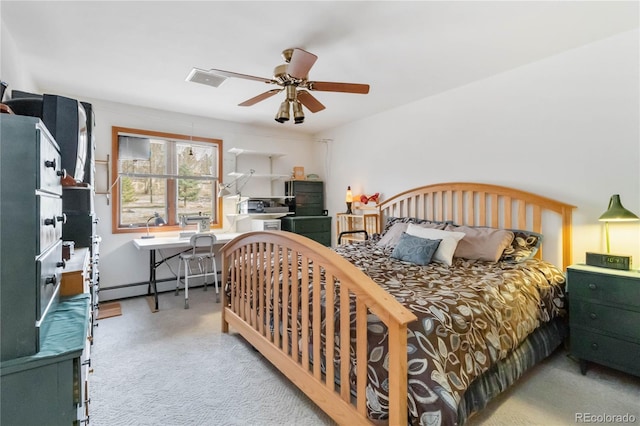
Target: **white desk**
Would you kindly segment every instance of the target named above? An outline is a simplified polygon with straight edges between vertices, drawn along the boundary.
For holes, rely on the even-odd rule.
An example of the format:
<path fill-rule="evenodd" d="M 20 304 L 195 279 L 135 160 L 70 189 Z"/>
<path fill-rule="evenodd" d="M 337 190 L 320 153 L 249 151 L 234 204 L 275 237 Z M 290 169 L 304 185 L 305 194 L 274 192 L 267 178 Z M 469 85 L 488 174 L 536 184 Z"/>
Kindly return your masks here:
<path fill-rule="evenodd" d="M 179 238 L 178 236 L 168 237 L 142 238 L 131 240 L 138 250 L 149 250 L 149 278 L 148 295 L 153 291 L 155 306 L 155 311 L 158 311 L 158 298 L 156 276 L 156 271 L 157 267 L 174 257 L 178 256 L 180 252 L 168 257 L 164 257 L 161 261 L 156 261 L 156 250 L 165 249 L 186 249 L 190 247 L 190 238 Z M 224 245 L 242 233 L 214 233 L 216 236 L 216 244 Z"/>

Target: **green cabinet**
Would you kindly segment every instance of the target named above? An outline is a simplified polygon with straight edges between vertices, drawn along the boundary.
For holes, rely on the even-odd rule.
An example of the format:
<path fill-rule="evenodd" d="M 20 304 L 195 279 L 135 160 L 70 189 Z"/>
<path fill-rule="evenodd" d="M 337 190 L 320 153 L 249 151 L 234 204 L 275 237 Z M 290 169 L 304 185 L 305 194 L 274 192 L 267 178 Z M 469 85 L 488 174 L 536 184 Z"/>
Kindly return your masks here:
<path fill-rule="evenodd" d="M 86 293 L 66 298 L 62 298 L 56 310 L 49 315 L 46 322 L 42 327 L 42 344 L 39 352 L 34 355 L 17 358 L 0 363 L 0 424 L 9 426 L 18 425 L 63 425 L 68 426 L 87 419 L 88 406 L 87 382 L 89 345 L 87 338 L 89 319 L 90 296 Z"/>
<path fill-rule="evenodd" d="M 285 181 L 285 196 L 294 196 L 286 201 L 291 210 L 297 216 L 319 216 L 323 214 L 324 206 L 324 187 L 322 181 L 309 181 L 303 180 L 295 181 Z"/>
<path fill-rule="evenodd" d="M 604 365 L 640 376 L 640 274 L 636 271 L 620 271 L 583 265 L 572 265 L 567 271 L 569 302 L 570 336 L 571 353 L 579 359 L 582 373 L 585 374 L 588 361 Z"/>
<path fill-rule="evenodd" d="M 67 298 L 60 296 L 61 279 L 66 263 L 62 261 L 62 226 L 65 220 L 62 210 L 61 159 L 58 145 L 42 122 L 37 118 L 5 114 L 0 116 L 0 187 L 2 198 L 0 205 L 0 307 L 0 424 L 4 426 L 22 425 L 70 425 L 88 421 L 87 406 L 88 402 L 86 378 L 88 370 L 89 342 L 88 338 L 90 298 L 87 293 Z"/>
<path fill-rule="evenodd" d="M 331 246 L 331 216 L 289 216 L 281 219 L 281 229 L 285 231 L 290 231 L 305 236 L 326 246 Z"/>

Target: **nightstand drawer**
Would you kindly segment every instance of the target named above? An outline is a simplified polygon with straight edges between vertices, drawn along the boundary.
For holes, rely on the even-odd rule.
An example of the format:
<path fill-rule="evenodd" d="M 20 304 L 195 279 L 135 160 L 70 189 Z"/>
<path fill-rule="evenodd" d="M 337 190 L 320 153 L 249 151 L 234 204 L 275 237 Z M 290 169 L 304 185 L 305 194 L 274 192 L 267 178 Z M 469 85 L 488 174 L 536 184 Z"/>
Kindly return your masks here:
<path fill-rule="evenodd" d="M 634 311 L 617 308 L 605 305 L 596 304 L 585 300 L 572 299 L 569 305 L 570 313 L 570 326 L 605 332 L 611 334 L 634 341 L 640 345 L 640 311 Z"/>
<path fill-rule="evenodd" d="M 569 290 L 572 299 L 576 298 L 594 300 L 619 305 L 623 305 L 640 308 L 640 280 L 632 278 L 601 273 L 594 273 L 569 269 L 567 274 Z"/>
<path fill-rule="evenodd" d="M 630 342 L 616 339 L 611 337 L 571 327 L 570 335 L 571 347 L 571 352 L 579 358 L 591 361 L 605 365 L 640 376 L 640 344 Z"/>

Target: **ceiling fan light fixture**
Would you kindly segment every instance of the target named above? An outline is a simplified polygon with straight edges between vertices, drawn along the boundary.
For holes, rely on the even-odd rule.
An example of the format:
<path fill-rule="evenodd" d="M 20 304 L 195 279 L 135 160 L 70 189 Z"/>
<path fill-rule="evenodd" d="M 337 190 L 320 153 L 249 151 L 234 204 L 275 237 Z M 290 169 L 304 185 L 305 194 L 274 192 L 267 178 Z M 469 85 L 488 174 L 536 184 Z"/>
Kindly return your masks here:
<path fill-rule="evenodd" d="M 289 112 L 290 107 L 289 102 L 290 101 L 286 100 L 281 103 L 281 104 L 277 114 L 275 118 L 276 122 L 283 123 L 289 120 L 290 117 Z"/>
<path fill-rule="evenodd" d="M 303 123 L 305 118 L 303 110 L 301 103 L 297 100 L 295 100 L 292 104 L 293 113 L 294 117 L 294 122 L 295 124 L 299 124 Z"/>

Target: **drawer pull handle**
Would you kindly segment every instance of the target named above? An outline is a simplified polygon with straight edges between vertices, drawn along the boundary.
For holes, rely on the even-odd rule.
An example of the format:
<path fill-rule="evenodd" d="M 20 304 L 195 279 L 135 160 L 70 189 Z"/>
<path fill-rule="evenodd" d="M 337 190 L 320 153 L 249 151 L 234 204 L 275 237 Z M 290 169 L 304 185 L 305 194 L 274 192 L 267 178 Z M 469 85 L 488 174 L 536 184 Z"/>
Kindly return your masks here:
<path fill-rule="evenodd" d="M 57 262 L 56 265 L 56 267 L 63 268 L 63 270 L 66 266 L 66 260 L 63 259 L 61 262 Z"/>
<path fill-rule="evenodd" d="M 51 284 L 55 285 L 57 282 L 57 277 L 56 275 L 52 275 L 54 276 L 48 277 L 45 280 L 45 285 L 50 284 Z"/>
<path fill-rule="evenodd" d="M 597 319 L 597 314 L 592 312 L 592 313 L 589 314 L 589 317 L 593 320 Z"/>
<path fill-rule="evenodd" d="M 51 168 L 55 169 L 56 167 L 56 161 L 55 159 L 53 160 L 46 160 L 44 163 L 45 167 L 47 168 Z"/>
<path fill-rule="evenodd" d="M 60 178 L 65 179 L 67 178 L 67 174 L 66 169 L 62 169 L 62 170 L 56 172 L 56 175 L 62 177 Z"/>
<path fill-rule="evenodd" d="M 589 289 L 594 290 L 595 290 L 597 289 L 597 285 L 593 283 L 592 283 L 588 285 Z"/>
<path fill-rule="evenodd" d="M 595 351 L 599 349 L 597 348 L 599 348 L 597 343 L 592 343 L 591 345 L 591 349 Z"/>
<path fill-rule="evenodd" d="M 57 216 L 56 219 L 57 221 L 63 223 L 61 224 L 66 224 L 67 220 L 67 217 L 65 213 L 63 213 L 62 216 Z"/>
<path fill-rule="evenodd" d="M 48 218 L 44 220 L 44 224 L 47 226 L 51 226 L 55 228 L 56 226 L 56 219 L 55 217 L 51 219 Z"/>

